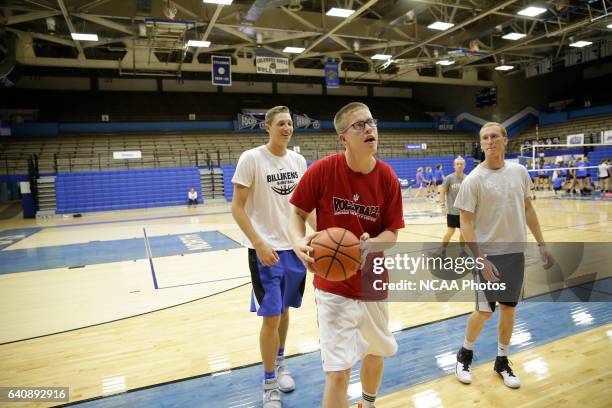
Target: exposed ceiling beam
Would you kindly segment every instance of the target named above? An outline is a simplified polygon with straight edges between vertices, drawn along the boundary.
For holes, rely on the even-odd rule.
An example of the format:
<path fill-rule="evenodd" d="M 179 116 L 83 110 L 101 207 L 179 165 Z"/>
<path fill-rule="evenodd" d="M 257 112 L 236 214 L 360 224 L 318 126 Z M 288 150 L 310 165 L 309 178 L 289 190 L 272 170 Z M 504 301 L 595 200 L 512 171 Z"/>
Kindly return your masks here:
<path fill-rule="evenodd" d="M 350 16 L 330 30 L 321 36 L 311 44 L 307 48 L 303 53 L 308 53 L 319 44 L 327 38 L 332 35 L 341 28 L 346 25 L 353 21 L 353 20 L 364 12 L 370 7 L 375 4 L 379 0 L 370 0 L 362 6 Z M 299 55 L 293 60 L 296 61 L 300 59 L 301 55 Z"/>
<path fill-rule="evenodd" d="M 58 0 L 58 4 L 66 22 L 69 29 L 70 33 L 76 33 L 77 31 L 74 26 L 71 20 L 70 16 L 66 7 L 63 1 L 64 0 Z M 79 41 L 73 39 L 74 45 L 77 49 L 80 55 L 84 56 L 84 52 L 82 47 Z"/>
<path fill-rule="evenodd" d="M 132 34 L 135 32 L 131 28 L 125 25 L 118 23 L 112 21 L 104 18 L 88 14 L 80 13 L 74 13 L 71 15 L 97 24 L 118 31 L 128 34 Z"/>
<path fill-rule="evenodd" d="M 131 42 L 133 42 L 134 38 L 133 36 L 124 36 L 126 37 L 109 38 L 105 38 L 100 40 L 96 42 L 92 42 L 86 43 L 82 45 L 84 49 L 100 47 L 108 44 L 119 43 L 123 43 L 127 48 L 131 48 Z"/>
<path fill-rule="evenodd" d="M 5 25 L 13 25 L 35 20 L 43 19 L 48 17 L 55 16 L 61 14 L 59 11 L 37 11 L 18 15 L 13 15 L 6 18 Z"/>
<path fill-rule="evenodd" d="M 430 43 L 431 42 L 448 35 L 489 15 L 496 11 L 504 8 L 518 0 L 506 0 L 492 7 L 491 9 L 466 20 L 456 25 L 449 29 L 433 35 L 424 40 L 405 49 L 401 51 L 397 54 L 393 56 L 393 59 L 398 58 L 403 55 L 411 51 L 419 48 Z"/>
<path fill-rule="evenodd" d="M 215 8 L 215 10 L 211 19 L 207 26 L 202 38 L 203 41 L 207 40 L 208 37 L 212 31 L 221 12 L 224 6 L 220 4 Z M 202 51 L 205 51 L 201 48 L 199 48 L 195 51 L 193 59 L 195 60 Z"/>
<path fill-rule="evenodd" d="M 222 25 L 220 24 L 216 26 L 223 31 L 224 31 L 241 39 L 251 43 L 255 43 L 255 40 L 249 36 L 238 30 L 226 25 Z"/>
<path fill-rule="evenodd" d="M 294 34 L 284 35 L 274 38 L 272 38 L 264 39 L 264 43 L 268 44 L 285 41 L 289 41 L 298 39 L 309 38 L 318 35 L 317 33 L 296 33 Z"/>
<path fill-rule="evenodd" d="M 478 57 L 470 62 L 478 61 L 482 59 L 490 57 L 495 56 L 502 53 L 513 50 L 539 40 L 560 35 L 588 25 L 592 23 L 592 19 L 588 18 L 566 26 L 555 31 L 528 38 L 516 44 L 511 44 L 507 46 L 491 51 L 490 55 Z M 468 65 L 464 63 L 452 68 L 455 69 Z"/>
<path fill-rule="evenodd" d="M 111 1 L 112 0 L 96 0 L 82 6 L 77 10 L 80 12 L 85 12 L 91 9 Z"/>
<path fill-rule="evenodd" d="M 6 31 L 12 32 L 16 34 L 22 38 L 35 38 L 67 46 L 72 47 L 74 46 L 74 42 L 65 38 L 61 37 L 44 34 L 40 33 L 28 32 L 11 28 L 7 28 Z"/>
<path fill-rule="evenodd" d="M 173 3 L 177 8 L 178 11 L 180 11 L 185 14 L 192 18 L 197 19 L 199 18 L 199 15 L 186 8 L 178 3 L 179 2 L 174 1 Z"/>
<path fill-rule="evenodd" d="M 27 3 L 33 4 L 43 8 L 49 9 L 47 10 L 57 11 L 57 8 L 50 4 L 46 1 L 42 0 L 23 0 Z"/>
<path fill-rule="evenodd" d="M 315 25 L 311 23 L 296 13 L 288 9 L 288 8 L 284 6 L 280 8 L 291 17 L 309 29 L 315 31 L 321 32 L 322 28 Z"/>

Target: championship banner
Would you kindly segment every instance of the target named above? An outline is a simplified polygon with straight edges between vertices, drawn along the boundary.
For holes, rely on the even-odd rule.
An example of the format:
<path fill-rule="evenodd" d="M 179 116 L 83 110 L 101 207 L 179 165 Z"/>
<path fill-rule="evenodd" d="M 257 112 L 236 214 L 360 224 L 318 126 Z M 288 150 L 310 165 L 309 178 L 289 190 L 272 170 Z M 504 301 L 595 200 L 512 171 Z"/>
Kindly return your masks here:
<path fill-rule="evenodd" d="M 339 66 L 338 62 L 332 61 L 325 61 L 325 79 L 327 88 L 338 88 L 340 85 Z"/>
<path fill-rule="evenodd" d="M 612 145 L 612 130 L 606 130 L 608 131 L 604 131 L 602 135 L 602 143 Z"/>
<path fill-rule="evenodd" d="M 320 130 L 321 126 L 320 121 L 311 118 L 306 115 L 293 114 L 293 124 L 295 129 L 309 129 Z"/>
<path fill-rule="evenodd" d="M 254 113 L 247 114 L 237 113 L 237 120 L 235 123 L 235 130 L 265 130 L 265 115 L 254 114 Z"/>
<path fill-rule="evenodd" d="M 212 84 L 220 86 L 232 86 L 231 71 L 231 56 L 218 56 L 212 55 Z"/>
<path fill-rule="evenodd" d="M 289 62 L 288 58 L 270 57 L 264 57 L 256 56 L 256 72 L 264 74 L 278 74 L 289 75 Z"/>

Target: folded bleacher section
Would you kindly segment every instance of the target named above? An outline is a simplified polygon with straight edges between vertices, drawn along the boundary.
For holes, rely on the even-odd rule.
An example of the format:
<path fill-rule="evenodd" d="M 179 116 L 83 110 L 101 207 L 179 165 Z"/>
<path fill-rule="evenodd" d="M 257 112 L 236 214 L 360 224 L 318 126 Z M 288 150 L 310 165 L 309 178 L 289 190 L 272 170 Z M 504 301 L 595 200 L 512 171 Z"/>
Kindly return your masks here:
<path fill-rule="evenodd" d="M 187 191 L 193 186 L 199 194 L 198 201 L 202 203 L 199 168 L 194 167 L 187 168 L 169 168 L 89 172 L 71 173 L 59 173 L 56 178 L 57 214 L 68 214 L 98 211 L 105 211 L 180 205 L 187 205 Z"/>

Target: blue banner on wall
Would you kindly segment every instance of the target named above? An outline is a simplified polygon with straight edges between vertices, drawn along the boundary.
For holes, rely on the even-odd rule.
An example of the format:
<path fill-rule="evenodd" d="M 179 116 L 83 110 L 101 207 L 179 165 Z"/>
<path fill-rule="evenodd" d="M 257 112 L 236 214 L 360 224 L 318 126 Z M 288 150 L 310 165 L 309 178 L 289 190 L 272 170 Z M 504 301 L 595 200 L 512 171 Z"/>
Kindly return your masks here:
<path fill-rule="evenodd" d="M 232 86 L 231 71 L 231 57 L 227 56 L 218 56 L 212 55 L 212 85 L 228 86 Z"/>
<path fill-rule="evenodd" d="M 327 88 L 338 88 L 340 85 L 339 66 L 338 62 L 332 61 L 325 61 L 325 79 Z"/>

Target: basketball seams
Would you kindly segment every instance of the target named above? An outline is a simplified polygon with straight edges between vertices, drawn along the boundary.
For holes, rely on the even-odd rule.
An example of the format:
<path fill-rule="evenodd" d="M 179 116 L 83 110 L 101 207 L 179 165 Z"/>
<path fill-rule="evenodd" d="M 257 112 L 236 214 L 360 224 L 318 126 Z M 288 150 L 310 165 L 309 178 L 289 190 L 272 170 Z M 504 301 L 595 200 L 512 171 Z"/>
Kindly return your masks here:
<path fill-rule="evenodd" d="M 336 227 L 332 227 L 322 231 L 309 243 L 315 250 L 324 253 L 317 256 L 313 253 L 314 262 L 319 265 L 320 270 L 315 269 L 313 270 L 326 280 L 339 281 L 348 279 L 350 273 L 354 270 L 359 268 L 360 262 L 358 254 L 360 251 L 360 242 L 348 229 Z M 352 243 L 348 244 L 344 243 L 345 239 Z M 327 261 L 327 265 L 323 264 Z"/>

